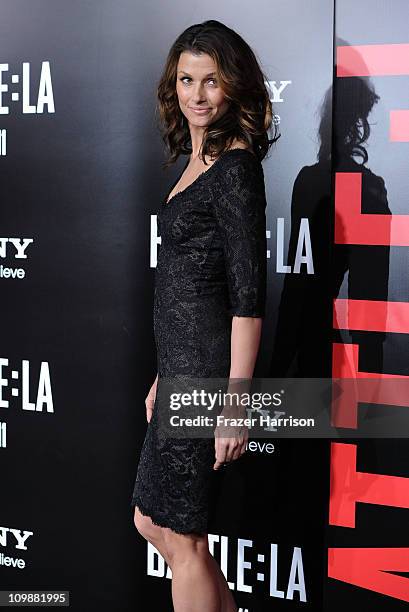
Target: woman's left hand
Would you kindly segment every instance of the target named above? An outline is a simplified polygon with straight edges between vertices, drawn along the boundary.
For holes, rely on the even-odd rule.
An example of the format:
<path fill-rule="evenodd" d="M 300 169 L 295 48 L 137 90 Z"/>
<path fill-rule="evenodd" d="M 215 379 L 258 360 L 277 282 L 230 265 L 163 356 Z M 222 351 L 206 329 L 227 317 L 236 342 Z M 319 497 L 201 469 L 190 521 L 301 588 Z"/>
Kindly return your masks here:
<path fill-rule="evenodd" d="M 215 428 L 215 454 L 216 460 L 213 467 L 215 471 L 227 463 L 237 459 L 245 452 L 248 439 L 248 426 L 240 426 L 220 425 Z"/>

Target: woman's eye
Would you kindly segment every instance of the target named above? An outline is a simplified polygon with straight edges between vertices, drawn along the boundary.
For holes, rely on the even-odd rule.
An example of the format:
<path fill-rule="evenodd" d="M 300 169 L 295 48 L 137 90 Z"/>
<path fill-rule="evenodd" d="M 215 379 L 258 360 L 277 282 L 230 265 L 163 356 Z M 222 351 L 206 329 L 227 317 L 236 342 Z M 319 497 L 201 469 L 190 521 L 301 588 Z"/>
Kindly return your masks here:
<path fill-rule="evenodd" d="M 181 77 L 181 81 L 186 83 L 191 81 L 191 78 L 189 77 Z M 207 80 L 210 82 L 214 85 L 217 83 L 216 79 L 211 78 Z"/>

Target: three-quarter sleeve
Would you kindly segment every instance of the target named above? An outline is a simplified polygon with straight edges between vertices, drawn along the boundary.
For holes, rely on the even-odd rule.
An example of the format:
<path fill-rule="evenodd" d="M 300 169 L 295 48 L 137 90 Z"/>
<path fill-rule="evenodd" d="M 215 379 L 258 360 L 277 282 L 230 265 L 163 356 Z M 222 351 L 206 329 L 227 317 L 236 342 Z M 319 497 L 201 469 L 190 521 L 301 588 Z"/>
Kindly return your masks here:
<path fill-rule="evenodd" d="M 267 264 L 266 259 L 266 201 L 263 169 L 259 160 L 248 151 L 240 150 L 241 155 L 227 155 L 219 166 L 219 186 L 213 205 L 214 213 L 222 239 L 230 307 L 228 312 L 233 316 L 252 317 L 264 317 L 265 313 Z"/>

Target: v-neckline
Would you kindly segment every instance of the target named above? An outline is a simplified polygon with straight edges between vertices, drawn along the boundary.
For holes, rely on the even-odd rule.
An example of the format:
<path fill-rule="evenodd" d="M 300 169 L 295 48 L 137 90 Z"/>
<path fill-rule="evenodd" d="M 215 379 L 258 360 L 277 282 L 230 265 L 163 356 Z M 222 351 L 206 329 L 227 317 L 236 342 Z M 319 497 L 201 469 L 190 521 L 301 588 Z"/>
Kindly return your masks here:
<path fill-rule="evenodd" d="M 184 193 L 197 183 L 201 177 L 209 172 L 219 161 L 224 155 L 233 151 L 246 151 L 254 156 L 255 154 L 247 148 L 238 147 L 234 147 L 227 150 L 222 153 L 211 165 L 208 169 L 202 172 L 190 183 L 183 189 L 176 192 L 169 200 L 168 198 L 173 189 L 177 184 L 182 176 L 187 167 L 189 163 L 189 158 L 182 171 L 173 184 L 170 190 L 163 200 L 163 205 L 167 206 L 178 196 Z"/>

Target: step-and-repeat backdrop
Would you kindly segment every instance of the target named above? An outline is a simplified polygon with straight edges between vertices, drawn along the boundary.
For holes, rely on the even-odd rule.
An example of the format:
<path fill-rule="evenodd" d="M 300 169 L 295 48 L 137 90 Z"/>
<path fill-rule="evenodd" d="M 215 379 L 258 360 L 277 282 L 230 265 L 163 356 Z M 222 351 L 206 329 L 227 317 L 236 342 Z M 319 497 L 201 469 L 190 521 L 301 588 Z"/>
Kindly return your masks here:
<path fill-rule="evenodd" d="M 146 609 L 171 611 L 171 573 L 160 554 L 135 531 L 130 501 L 146 424 L 144 399 L 157 373 L 152 314 L 154 273 L 160 241 L 155 220 L 158 206 L 184 162 L 164 172 L 164 152 L 157 125 L 155 90 L 168 51 L 175 38 L 189 25 L 214 18 L 237 30 L 252 46 L 269 81 L 275 115 L 281 137 L 263 164 L 268 202 L 267 225 L 268 301 L 256 376 L 322 378 L 408 377 L 409 291 L 408 159 L 409 145 L 409 10 L 407 1 L 353 0 L 257 0 L 250 5 L 229 0 L 198 5 L 178 0 L 169 5 L 160 1 L 104 0 L 57 3 L 47 0 L 3 0 L 0 24 L 0 169 L 3 188 L 0 237 L 1 316 L 0 321 L 0 590 L 70 591 L 70 607 L 77 611 Z M 388 612 L 402 609 L 409 602 L 409 444 L 406 439 L 360 439 L 353 436 L 364 404 L 357 402 L 354 418 L 337 424 L 351 430 L 349 439 L 271 439 L 252 440 L 244 457 L 221 476 L 208 545 L 221 565 L 241 611 L 279 610 L 338 611 L 349 605 Z"/>

